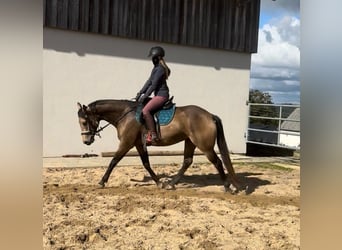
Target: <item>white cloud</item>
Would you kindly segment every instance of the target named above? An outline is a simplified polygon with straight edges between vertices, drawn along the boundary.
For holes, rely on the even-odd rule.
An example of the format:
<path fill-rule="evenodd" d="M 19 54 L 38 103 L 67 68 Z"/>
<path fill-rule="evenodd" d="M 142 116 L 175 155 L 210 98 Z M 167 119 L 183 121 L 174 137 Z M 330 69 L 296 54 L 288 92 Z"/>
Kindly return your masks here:
<path fill-rule="evenodd" d="M 279 20 L 274 21 L 270 24 L 266 24 L 259 30 L 258 53 L 252 55 L 252 63 L 259 66 L 274 67 L 280 67 L 299 68 L 300 62 L 299 37 L 300 25 L 300 21 L 293 17 L 288 17 L 286 16 Z"/>
<path fill-rule="evenodd" d="M 300 20 L 294 17 L 288 16 L 285 16 L 277 22 L 276 20 L 274 24 L 278 29 L 278 31 L 282 40 L 289 43 L 289 44 L 297 46 L 299 49 L 300 43 Z"/>
<path fill-rule="evenodd" d="M 288 96 L 292 91 L 295 98 L 299 98 L 300 84 L 299 80 L 300 64 L 300 40 L 299 36 L 300 32 L 300 21 L 298 18 L 291 16 L 284 16 L 281 18 L 272 20 L 259 29 L 258 53 L 252 55 L 251 78 L 251 88 L 257 89 L 271 93 L 276 93 L 279 97 L 283 91 Z"/>

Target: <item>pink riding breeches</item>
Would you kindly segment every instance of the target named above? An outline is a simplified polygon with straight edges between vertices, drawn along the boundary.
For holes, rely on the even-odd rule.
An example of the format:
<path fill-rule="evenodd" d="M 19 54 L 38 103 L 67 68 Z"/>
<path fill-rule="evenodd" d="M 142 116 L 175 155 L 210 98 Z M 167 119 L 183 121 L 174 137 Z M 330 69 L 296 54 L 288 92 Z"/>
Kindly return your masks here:
<path fill-rule="evenodd" d="M 167 97 L 159 96 L 154 96 L 145 106 L 142 110 L 143 116 L 145 120 L 148 130 L 154 132 L 156 131 L 154 122 L 153 118 L 153 114 L 160 109 L 161 109 L 164 104 L 168 99 Z"/>

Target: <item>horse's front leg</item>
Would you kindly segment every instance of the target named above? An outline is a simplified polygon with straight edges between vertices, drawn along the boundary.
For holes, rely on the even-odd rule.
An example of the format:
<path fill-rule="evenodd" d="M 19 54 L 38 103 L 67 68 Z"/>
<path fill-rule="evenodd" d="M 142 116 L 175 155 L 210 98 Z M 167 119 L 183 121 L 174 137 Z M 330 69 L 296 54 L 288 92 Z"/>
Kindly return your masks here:
<path fill-rule="evenodd" d="M 144 147 L 141 143 L 137 143 L 136 146 L 136 148 L 139 154 L 144 167 L 149 173 L 151 177 L 154 181 L 159 188 L 161 185 L 159 179 L 155 173 L 152 169 L 150 165 L 148 153 L 144 148 Z"/>
<path fill-rule="evenodd" d="M 114 168 L 118 163 L 126 154 L 133 146 L 131 146 L 127 143 L 123 143 L 120 143 L 119 148 L 115 153 L 115 154 L 108 167 L 104 175 L 99 183 L 100 186 L 103 187 L 105 186 L 105 183 L 107 183 L 111 173 L 112 172 Z"/>

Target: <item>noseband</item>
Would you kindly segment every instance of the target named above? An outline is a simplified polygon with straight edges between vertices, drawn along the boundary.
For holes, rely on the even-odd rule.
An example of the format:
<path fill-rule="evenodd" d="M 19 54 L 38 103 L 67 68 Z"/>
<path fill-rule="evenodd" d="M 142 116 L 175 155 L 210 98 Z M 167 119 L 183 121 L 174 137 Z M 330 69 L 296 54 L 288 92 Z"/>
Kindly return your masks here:
<path fill-rule="evenodd" d="M 88 135 L 97 136 L 101 139 L 100 132 L 111 124 L 112 123 L 109 123 L 104 126 L 99 128 L 100 129 L 94 130 L 89 130 L 83 131 L 82 130 L 81 135 Z M 129 113 L 133 111 L 134 111 L 134 109 L 130 109 L 130 110 L 126 112 L 122 115 L 113 123 L 115 126 Z M 85 119 L 86 119 L 88 124 L 88 128 L 93 126 L 89 125 L 91 124 L 88 118 L 86 116 Z"/>
<path fill-rule="evenodd" d="M 108 126 L 111 124 L 109 123 L 107 124 L 103 127 L 101 127 L 98 129 L 94 131 L 86 130 L 88 131 L 83 131 L 82 130 L 81 135 L 86 135 L 99 136 L 97 137 L 101 138 L 100 133 L 98 132 L 100 132 Z"/>
<path fill-rule="evenodd" d="M 104 128 L 102 128 L 99 130 L 94 129 L 93 124 L 92 118 L 91 120 L 87 114 L 84 114 L 83 117 L 86 121 L 88 129 L 89 130 L 81 131 L 81 135 L 85 135 L 89 136 L 89 135 L 93 136 L 98 135 L 100 138 L 99 132 Z"/>

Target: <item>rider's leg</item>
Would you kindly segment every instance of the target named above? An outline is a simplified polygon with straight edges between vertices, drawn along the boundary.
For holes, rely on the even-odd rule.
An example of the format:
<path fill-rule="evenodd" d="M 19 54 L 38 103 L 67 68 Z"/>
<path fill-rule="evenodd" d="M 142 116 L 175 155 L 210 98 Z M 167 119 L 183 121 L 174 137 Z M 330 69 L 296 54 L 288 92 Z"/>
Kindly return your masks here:
<path fill-rule="evenodd" d="M 169 98 L 165 97 L 159 96 L 154 96 L 145 106 L 142 111 L 146 124 L 148 130 L 148 134 L 146 140 L 147 145 L 151 145 L 153 140 L 154 141 L 158 139 L 158 137 L 156 131 L 154 119 L 152 114 L 153 114 L 161 108 L 167 100 Z"/>

